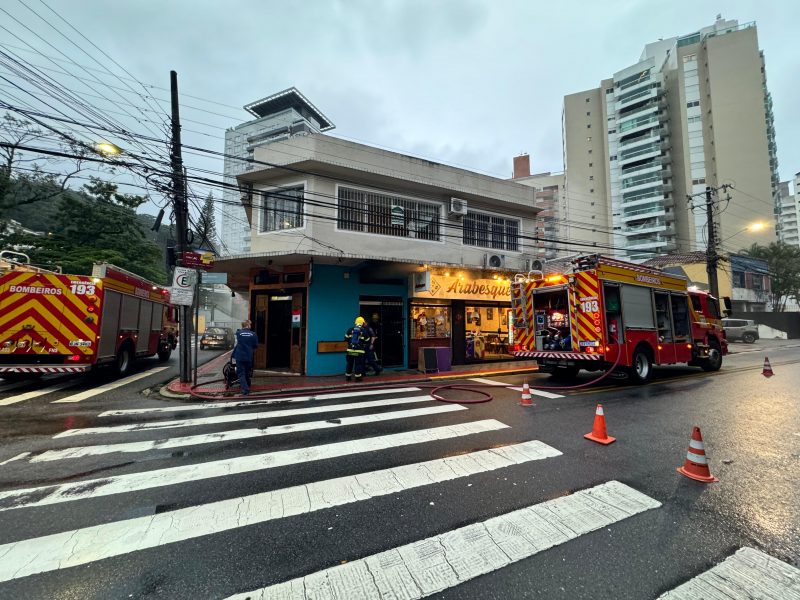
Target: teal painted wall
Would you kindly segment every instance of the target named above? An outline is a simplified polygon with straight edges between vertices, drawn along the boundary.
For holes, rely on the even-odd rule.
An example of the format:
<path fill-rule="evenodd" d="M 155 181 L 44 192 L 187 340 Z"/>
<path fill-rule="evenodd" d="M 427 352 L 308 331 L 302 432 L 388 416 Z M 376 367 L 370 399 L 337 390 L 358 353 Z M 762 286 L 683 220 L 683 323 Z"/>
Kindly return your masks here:
<path fill-rule="evenodd" d="M 408 285 L 363 284 L 359 282 L 359 274 L 357 269 L 326 265 L 314 265 L 312 279 L 308 294 L 306 371 L 308 375 L 328 375 L 344 373 L 345 363 L 345 353 L 317 353 L 317 341 L 339 341 L 344 339 L 345 332 L 353 323 L 358 314 L 360 296 L 388 296 L 401 297 L 407 306 Z M 406 338 L 403 353 L 404 359 L 403 368 L 407 367 L 407 347 L 408 341 Z M 349 272 L 349 278 L 345 279 L 344 274 Z"/>

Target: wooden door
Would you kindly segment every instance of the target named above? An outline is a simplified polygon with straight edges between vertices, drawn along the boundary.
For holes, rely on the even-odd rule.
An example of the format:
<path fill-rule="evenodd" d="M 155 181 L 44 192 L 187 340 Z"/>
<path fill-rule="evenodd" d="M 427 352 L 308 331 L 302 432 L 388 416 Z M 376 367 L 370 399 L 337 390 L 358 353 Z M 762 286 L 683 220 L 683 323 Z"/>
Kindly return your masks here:
<path fill-rule="evenodd" d="M 254 363 L 254 367 L 262 369 L 266 368 L 267 360 L 267 328 L 268 294 L 257 294 L 255 297 L 255 306 L 253 328 L 258 337 L 258 346 L 255 354 Z"/>
<path fill-rule="evenodd" d="M 295 373 L 303 373 L 304 363 L 305 331 L 305 315 L 303 298 L 304 296 L 303 292 L 297 292 L 292 294 L 292 301 L 291 305 L 292 311 L 292 315 L 300 314 L 300 324 L 293 322 L 291 326 L 290 370 Z"/>

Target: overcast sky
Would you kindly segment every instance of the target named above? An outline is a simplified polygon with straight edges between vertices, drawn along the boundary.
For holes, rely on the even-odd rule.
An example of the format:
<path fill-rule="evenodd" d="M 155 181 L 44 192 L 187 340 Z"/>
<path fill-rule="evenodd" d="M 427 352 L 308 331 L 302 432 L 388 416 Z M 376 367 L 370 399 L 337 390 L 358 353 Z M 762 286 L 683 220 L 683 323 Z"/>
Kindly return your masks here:
<path fill-rule="evenodd" d="M 142 82 L 168 87 L 170 68 L 178 71 L 183 103 L 227 115 L 218 116 L 183 107 L 184 128 L 203 133 L 185 132 L 185 141 L 221 151 L 223 129 L 249 118 L 240 106 L 294 85 L 337 125 L 332 134 L 507 178 L 514 154 L 529 152 L 533 171 L 562 171 L 561 112 L 564 95 L 599 85 L 600 80 L 637 61 L 645 43 L 691 32 L 713 23 L 718 12 L 741 23 L 757 21 L 761 48 L 765 51 L 769 89 L 773 95 L 781 176 L 784 181 L 800 170 L 800 100 L 800 44 L 797 37 L 800 2 L 789 0 L 707 2 L 678 0 L 667 3 L 638 0 L 590 2 L 463 0 L 231 1 L 45 1 Z M 80 63 L 93 63 L 15 0 L 5 0 L 2 7 Z M 65 31 L 67 26 L 37 0 L 24 2 Z M 4 18 L 13 31 L 52 56 L 56 52 Z M 0 30 L 0 42 L 23 46 L 6 31 Z M 221 172 L 222 162 L 195 163 Z M 216 101 L 228 106 L 212 105 L 186 95 Z M 84 40 L 77 40 L 102 59 Z"/>

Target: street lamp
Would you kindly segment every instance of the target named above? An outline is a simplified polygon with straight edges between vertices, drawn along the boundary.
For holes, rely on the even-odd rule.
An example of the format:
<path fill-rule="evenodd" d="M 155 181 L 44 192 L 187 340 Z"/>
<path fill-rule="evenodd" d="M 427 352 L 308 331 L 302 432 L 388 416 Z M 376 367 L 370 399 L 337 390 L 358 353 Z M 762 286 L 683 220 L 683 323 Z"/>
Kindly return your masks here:
<path fill-rule="evenodd" d="M 94 149 L 101 154 L 108 156 L 113 156 L 118 155 L 122 153 L 122 149 L 114 144 L 106 141 L 102 141 L 95 144 Z"/>

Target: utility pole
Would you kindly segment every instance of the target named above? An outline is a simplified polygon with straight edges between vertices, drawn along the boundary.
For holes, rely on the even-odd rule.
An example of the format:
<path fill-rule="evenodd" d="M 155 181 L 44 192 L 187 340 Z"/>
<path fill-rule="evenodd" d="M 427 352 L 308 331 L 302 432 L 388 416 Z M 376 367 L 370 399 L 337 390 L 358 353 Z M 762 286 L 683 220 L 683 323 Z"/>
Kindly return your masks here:
<path fill-rule="evenodd" d="M 710 292 L 714 297 L 719 298 L 718 267 L 720 261 L 720 257 L 718 253 L 718 245 L 716 225 L 714 219 L 714 209 L 717 202 L 716 197 L 720 191 L 725 191 L 734 186 L 730 184 L 724 184 L 715 188 L 707 186 L 704 192 L 692 195 L 687 195 L 688 207 L 693 211 L 701 207 L 694 204 L 694 198 L 699 196 L 705 198 L 705 206 L 707 221 L 706 225 L 707 231 L 706 264 L 706 268 Z M 730 202 L 730 195 L 725 199 Z"/>
<path fill-rule="evenodd" d="M 708 241 L 706 252 L 706 268 L 708 276 L 709 288 L 710 292 L 715 298 L 719 298 L 718 269 L 719 258 L 717 252 L 717 247 L 716 232 L 713 213 L 714 206 L 713 195 L 717 191 L 708 186 L 705 191 Z"/>
<path fill-rule="evenodd" d="M 174 70 L 170 73 L 171 109 L 171 154 L 173 206 L 175 215 L 177 242 L 177 265 L 183 266 L 184 253 L 188 252 L 188 204 L 186 198 L 186 193 L 181 150 L 180 123 L 178 97 L 177 74 Z M 181 309 L 179 356 L 180 383 L 189 383 L 191 379 L 191 339 L 192 325 L 191 306 L 183 305 Z"/>

